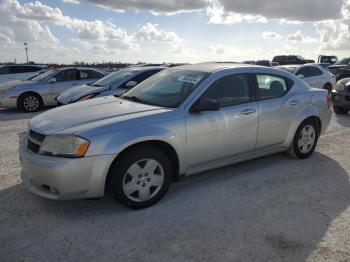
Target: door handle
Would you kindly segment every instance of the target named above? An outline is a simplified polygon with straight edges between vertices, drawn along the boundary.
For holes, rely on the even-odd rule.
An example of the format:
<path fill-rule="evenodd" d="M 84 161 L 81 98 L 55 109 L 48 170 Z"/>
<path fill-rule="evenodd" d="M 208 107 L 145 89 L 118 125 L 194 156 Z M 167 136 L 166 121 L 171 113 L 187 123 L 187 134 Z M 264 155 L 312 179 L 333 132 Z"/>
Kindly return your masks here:
<path fill-rule="evenodd" d="M 299 104 L 299 100 L 291 100 L 293 101 L 289 102 L 289 104 L 294 106 L 298 104 Z"/>
<path fill-rule="evenodd" d="M 246 115 L 252 114 L 256 112 L 256 109 L 246 109 L 240 112 L 241 114 Z"/>

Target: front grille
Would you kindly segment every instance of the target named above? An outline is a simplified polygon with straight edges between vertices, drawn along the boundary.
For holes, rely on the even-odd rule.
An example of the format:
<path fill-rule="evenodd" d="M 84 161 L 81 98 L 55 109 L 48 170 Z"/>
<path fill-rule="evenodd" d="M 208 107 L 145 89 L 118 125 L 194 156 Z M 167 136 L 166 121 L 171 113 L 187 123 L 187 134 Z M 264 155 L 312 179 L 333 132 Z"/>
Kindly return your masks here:
<path fill-rule="evenodd" d="M 28 135 L 27 142 L 27 148 L 34 153 L 38 153 L 40 149 L 40 147 L 45 138 L 45 135 L 40 134 L 32 130 L 30 130 Z"/>

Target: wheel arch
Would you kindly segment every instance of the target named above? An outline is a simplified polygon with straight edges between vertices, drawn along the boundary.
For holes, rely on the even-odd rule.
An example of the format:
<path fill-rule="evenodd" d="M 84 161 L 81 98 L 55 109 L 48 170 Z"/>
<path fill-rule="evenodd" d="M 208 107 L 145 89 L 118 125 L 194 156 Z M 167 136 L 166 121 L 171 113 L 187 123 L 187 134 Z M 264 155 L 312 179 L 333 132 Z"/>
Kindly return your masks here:
<path fill-rule="evenodd" d="M 147 140 L 145 141 L 137 142 L 130 145 L 129 145 L 121 151 L 118 154 L 114 159 L 110 165 L 108 169 L 107 175 L 105 181 L 105 189 L 107 188 L 111 175 L 111 168 L 112 170 L 113 165 L 117 164 L 120 159 L 126 154 L 131 151 L 136 150 L 137 148 L 141 146 L 150 145 L 156 147 L 166 154 L 169 158 L 174 167 L 175 171 L 172 178 L 173 181 L 177 181 L 179 177 L 180 163 L 179 157 L 177 152 L 174 147 L 170 144 L 164 141 L 160 140 Z"/>
<path fill-rule="evenodd" d="M 38 93 L 34 91 L 26 91 L 19 95 L 16 103 L 17 104 L 17 108 L 19 108 L 19 103 L 21 98 L 26 95 L 30 94 L 34 94 L 34 95 L 38 96 L 41 107 L 42 105 L 43 107 L 44 103 L 42 96 Z"/>

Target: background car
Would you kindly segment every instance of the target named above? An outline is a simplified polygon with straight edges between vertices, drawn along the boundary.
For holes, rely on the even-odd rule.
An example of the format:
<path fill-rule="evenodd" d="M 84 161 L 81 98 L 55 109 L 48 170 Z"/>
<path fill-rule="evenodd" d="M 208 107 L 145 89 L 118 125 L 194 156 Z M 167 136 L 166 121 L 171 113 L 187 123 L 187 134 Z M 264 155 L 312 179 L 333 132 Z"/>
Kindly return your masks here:
<path fill-rule="evenodd" d="M 340 80 L 339 80 L 334 87 L 331 94 L 334 112 L 337 114 L 347 114 L 350 110 L 350 78 L 344 78 Z"/>
<path fill-rule="evenodd" d="M 40 74 L 44 72 L 48 71 L 48 67 L 45 65 L 34 65 L 22 64 L 24 65 L 19 64 L 15 64 L 13 65 L 0 65 L 0 84 L 3 83 L 10 81 L 17 80 L 24 80 L 36 74 Z"/>
<path fill-rule="evenodd" d="M 134 67 L 130 67 L 120 70 L 105 77 L 93 83 L 74 87 L 68 90 L 57 97 L 57 101 L 59 105 L 63 105 L 93 98 L 111 95 L 119 95 L 129 89 L 132 88 L 146 79 L 166 68 L 165 67 L 155 66 L 138 66 Z"/>
<path fill-rule="evenodd" d="M 311 65 L 287 65 L 283 66 L 276 67 L 278 68 L 289 72 L 295 75 L 306 82 L 308 84 L 312 87 L 318 88 L 325 89 L 331 92 L 333 86 L 336 82 L 335 77 L 332 73 L 327 70 L 323 69 L 322 67 Z"/>
<path fill-rule="evenodd" d="M 350 58 L 344 58 L 333 65 L 329 67 L 329 69 L 336 77 L 337 81 L 338 81 L 344 78 L 350 77 Z"/>
<path fill-rule="evenodd" d="M 272 62 L 268 60 L 259 60 L 255 61 L 251 60 L 246 60 L 248 61 L 243 61 L 242 64 L 246 64 L 257 65 L 263 66 L 272 67 Z"/>
<path fill-rule="evenodd" d="M 74 86 L 86 83 L 93 82 L 107 74 L 103 71 L 90 68 L 70 67 L 68 68 L 64 68 L 48 71 L 29 80 L 18 80 L 0 84 L 0 107 L 11 108 L 17 108 L 26 112 L 33 112 L 38 110 L 43 106 L 50 106 L 57 105 L 55 98 L 61 93 Z"/>
<path fill-rule="evenodd" d="M 324 55 L 320 55 L 318 58 L 318 63 L 325 63 L 333 65 L 334 64 L 338 62 L 338 57 L 333 55 L 331 56 Z"/>
<path fill-rule="evenodd" d="M 300 56 L 294 55 L 278 55 L 280 56 L 275 56 L 272 61 L 273 62 L 278 62 L 280 66 L 281 65 L 289 65 L 300 64 L 315 63 L 315 61 L 310 59 L 306 59 Z"/>
<path fill-rule="evenodd" d="M 327 91 L 308 87 L 306 83 L 286 72 L 266 67 L 215 63 L 167 68 L 128 91 L 121 97 L 112 96 L 94 99 L 49 110 L 31 119 L 27 135 L 20 142 L 19 151 L 22 168 L 22 181 L 30 191 L 43 197 L 59 200 L 100 197 L 107 191 L 111 192 L 116 200 L 131 208 L 138 209 L 153 205 L 165 195 L 172 181 L 177 179 L 180 175 L 191 175 L 274 153 L 285 152 L 296 158 L 305 159 L 314 152 L 319 136 L 326 130 L 331 118 L 330 99 Z"/>

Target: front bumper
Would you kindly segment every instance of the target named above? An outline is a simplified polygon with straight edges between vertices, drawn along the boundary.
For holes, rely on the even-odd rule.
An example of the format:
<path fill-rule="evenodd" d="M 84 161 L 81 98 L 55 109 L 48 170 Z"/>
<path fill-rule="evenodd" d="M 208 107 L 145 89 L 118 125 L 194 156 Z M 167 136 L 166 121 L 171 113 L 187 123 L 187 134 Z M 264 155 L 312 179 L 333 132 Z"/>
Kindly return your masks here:
<path fill-rule="evenodd" d="M 343 92 L 333 90 L 331 94 L 332 102 L 333 105 L 336 106 L 342 107 L 346 107 L 350 108 L 350 93 L 345 91 L 341 91 Z"/>
<path fill-rule="evenodd" d="M 2 95 L 4 96 L 0 96 L 0 107 L 7 108 L 17 108 L 17 98 L 18 97 L 14 98 L 16 96 L 13 96 L 13 98 L 9 98 L 9 96 L 7 95 Z"/>
<path fill-rule="evenodd" d="M 33 153 L 26 148 L 26 138 L 22 137 L 19 147 L 19 154 L 22 167 L 21 177 L 23 182 L 31 192 L 38 195 L 49 199 L 64 200 L 100 197 L 104 195 L 105 181 L 109 167 L 113 160 L 111 155 L 104 155 L 79 158 L 64 158 L 45 156 Z"/>

